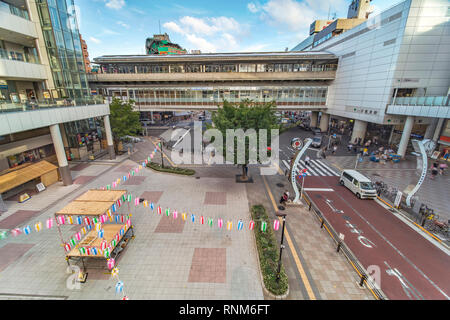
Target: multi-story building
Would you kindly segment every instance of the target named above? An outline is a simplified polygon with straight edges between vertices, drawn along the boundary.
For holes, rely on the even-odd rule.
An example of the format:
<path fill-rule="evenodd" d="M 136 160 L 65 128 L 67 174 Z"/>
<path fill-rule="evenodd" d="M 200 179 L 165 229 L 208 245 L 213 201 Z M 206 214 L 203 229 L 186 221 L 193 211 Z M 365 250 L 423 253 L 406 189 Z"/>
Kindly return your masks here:
<path fill-rule="evenodd" d="M 368 126 L 390 130 L 390 143 L 399 143 L 397 153 L 404 156 L 411 136 L 429 138 L 439 143 L 442 151 L 450 145 L 448 117 L 450 118 L 449 96 L 450 76 L 450 7 L 447 0 L 406 0 L 390 8 L 337 36 L 333 36 L 318 44 L 310 46 L 311 50 L 318 50 L 332 53 L 339 57 L 339 61 L 335 79 L 331 82 L 328 91 L 326 111 L 322 116 L 323 127 L 327 128 L 330 115 L 338 119 L 351 119 L 354 123 L 352 134 L 352 141 L 358 138 L 365 138 Z M 356 4 L 363 1 L 353 1 L 351 7 Z M 317 113 L 313 113 L 313 117 L 317 117 Z"/>
<path fill-rule="evenodd" d="M 79 34 L 74 14 L 70 9 L 71 1 L 0 0 L 0 175 L 7 174 L 13 170 L 18 172 L 31 163 L 41 160 L 52 162 L 59 166 L 60 177 L 65 185 L 73 183 L 67 160 L 86 157 L 90 154 L 108 149 L 113 159 L 114 152 L 109 119 L 109 106 L 101 99 L 94 99 L 90 94 L 85 73 Z"/>
<path fill-rule="evenodd" d="M 92 71 L 91 65 L 90 63 L 88 50 L 86 42 L 82 37 L 80 33 L 80 36 L 81 46 L 82 50 L 84 63 L 86 73 L 91 73 Z"/>
<path fill-rule="evenodd" d="M 237 102 L 248 99 L 258 102 L 276 101 L 277 107 L 284 110 L 310 109 L 321 110 L 325 107 L 328 84 L 334 79 L 337 61 L 335 55 L 324 52 L 293 53 L 289 52 L 269 52 L 265 53 L 228 53 L 175 55 L 171 56 L 149 55 L 123 56 L 104 56 L 93 59 L 101 68 L 99 73 L 88 75 L 91 88 L 108 97 L 116 97 L 135 100 L 136 109 L 143 113 L 158 111 L 204 110 L 215 110 L 225 99 L 231 102 Z"/>

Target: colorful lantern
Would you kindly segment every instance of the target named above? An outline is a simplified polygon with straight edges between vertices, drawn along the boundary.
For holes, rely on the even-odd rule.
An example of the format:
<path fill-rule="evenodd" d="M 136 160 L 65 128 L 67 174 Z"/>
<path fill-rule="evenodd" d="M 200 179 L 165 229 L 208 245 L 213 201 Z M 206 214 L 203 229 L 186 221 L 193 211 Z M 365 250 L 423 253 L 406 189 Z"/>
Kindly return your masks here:
<path fill-rule="evenodd" d="M 254 222 L 252 219 L 249 223 L 249 230 L 253 230 L 254 228 L 255 223 Z"/>
<path fill-rule="evenodd" d="M 165 211 L 166 216 L 169 216 L 170 214 L 170 210 L 168 207 Z"/>
<path fill-rule="evenodd" d="M 26 226 L 23 230 L 23 232 L 27 235 L 29 235 L 31 233 L 31 229 L 30 226 Z"/>
<path fill-rule="evenodd" d="M 79 251 L 81 255 L 85 255 L 86 253 L 86 248 L 85 247 L 81 247 L 80 246 Z"/>
<path fill-rule="evenodd" d="M 273 228 L 276 232 L 279 228 L 280 224 L 279 220 L 274 220 L 273 227 Z"/>
<path fill-rule="evenodd" d="M 227 221 L 227 230 L 230 231 L 232 230 L 232 221 Z"/>
<path fill-rule="evenodd" d="M 86 226 L 86 227 L 89 232 L 92 228 L 92 225 L 90 224 Z"/>
<path fill-rule="evenodd" d="M 67 219 L 68 224 L 73 224 L 73 220 L 72 216 L 68 216 Z"/>
<path fill-rule="evenodd" d="M 62 225 L 66 224 L 65 223 L 65 219 L 64 216 L 58 216 L 58 220 L 57 218 L 59 224 Z"/>
<path fill-rule="evenodd" d="M 150 206 L 153 212 L 154 209 L 154 206 L 153 201 L 150 205 Z"/>
<path fill-rule="evenodd" d="M 65 242 L 64 249 L 67 253 L 68 252 L 72 249 L 71 248 L 70 244 L 66 243 Z"/>
<path fill-rule="evenodd" d="M 193 214 L 191 214 L 191 220 L 194 224 L 195 220 L 195 215 Z"/>
<path fill-rule="evenodd" d="M 223 224 L 223 220 L 222 219 L 218 219 L 218 227 L 221 228 L 222 228 Z"/>
<path fill-rule="evenodd" d="M 200 218 L 200 224 L 202 224 L 203 226 L 204 222 L 204 218 L 202 215 Z"/>
<path fill-rule="evenodd" d="M 109 248 L 105 248 L 103 251 L 103 254 L 105 258 L 109 258 L 110 256 L 110 250 Z"/>
<path fill-rule="evenodd" d="M 101 251 L 103 251 L 107 248 L 107 244 L 106 240 L 102 240 L 101 245 L 100 243 L 100 247 Z"/>
<path fill-rule="evenodd" d="M 98 238 L 103 238 L 104 236 L 104 231 L 105 230 L 101 229 L 99 230 L 98 231 Z"/>
<path fill-rule="evenodd" d="M 162 210 L 160 206 L 159 206 L 158 205 L 157 212 L 160 216 L 162 212 Z"/>
<path fill-rule="evenodd" d="M 120 222 L 123 223 L 125 222 L 125 218 L 122 214 L 120 217 Z"/>
<path fill-rule="evenodd" d="M 211 228 L 213 225 L 213 219 L 212 218 L 208 218 L 208 224 Z"/>
<path fill-rule="evenodd" d="M 186 213 L 182 213 L 182 217 L 183 221 L 186 221 L 187 217 L 187 214 Z"/>
<path fill-rule="evenodd" d="M 1 232 L 0 233 L 0 240 L 5 239 L 6 239 L 7 235 L 7 231 L 3 231 Z"/>
<path fill-rule="evenodd" d="M 131 219 L 128 219 L 126 223 L 126 226 L 129 227 L 131 226 Z"/>
<path fill-rule="evenodd" d="M 153 159 L 153 154 L 152 155 L 151 153 L 150 158 Z"/>
<path fill-rule="evenodd" d="M 100 231 L 102 228 L 102 224 L 100 223 L 96 223 L 95 225 L 95 229 L 96 231 Z"/>
<path fill-rule="evenodd" d="M 111 272 L 111 276 L 114 277 L 118 276 L 119 272 L 119 269 L 116 267 L 114 267 Z"/>
<path fill-rule="evenodd" d="M 76 240 L 73 238 L 72 239 L 71 237 L 70 242 L 73 246 L 76 246 Z"/>
<path fill-rule="evenodd" d="M 93 221 L 94 224 L 98 224 L 99 221 L 97 217 L 93 217 L 92 221 Z"/>
<path fill-rule="evenodd" d="M 46 225 L 47 229 L 51 229 L 53 225 L 53 218 L 48 218 L 46 222 Z"/>
<path fill-rule="evenodd" d="M 117 200 L 117 208 L 120 208 L 122 204 L 122 202 L 119 198 L 119 200 Z"/>
<path fill-rule="evenodd" d="M 75 239 L 78 241 L 82 240 L 81 239 L 81 233 L 79 232 L 78 231 L 75 235 Z"/>
<path fill-rule="evenodd" d="M 116 293 L 119 293 L 123 291 L 123 283 L 122 281 L 118 281 L 115 287 L 116 289 Z"/>
<path fill-rule="evenodd" d="M 112 209 L 113 214 L 115 212 L 116 212 L 117 209 L 116 204 L 113 204 L 111 209 Z"/>
<path fill-rule="evenodd" d="M 240 230 L 244 229 L 243 228 L 243 224 L 242 220 L 239 220 L 237 225 L 237 229 Z"/>
<path fill-rule="evenodd" d="M 97 255 L 98 253 L 98 249 L 96 247 L 92 247 L 94 248 L 91 248 L 91 254 L 93 255 Z"/>
<path fill-rule="evenodd" d="M 84 222 L 86 225 L 90 225 L 90 219 L 87 217 L 84 218 Z"/>
<path fill-rule="evenodd" d="M 129 300 L 128 296 L 123 296 L 122 300 Z"/>
<path fill-rule="evenodd" d="M 80 230 L 83 235 L 85 235 L 87 232 L 86 227 L 82 227 L 81 230 Z"/>
<path fill-rule="evenodd" d="M 36 232 L 37 232 L 41 231 L 42 227 L 42 223 L 40 222 L 39 222 L 34 225 Z"/>
<path fill-rule="evenodd" d="M 86 253 L 89 257 L 91 254 L 91 248 L 87 247 L 86 249 Z"/>
<path fill-rule="evenodd" d="M 173 218 L 176 219 L 177 219 L 178 213 L 176 210 L 173 212 Z"/>
<path fill-rule="evenodd" d="M 102 224 L 106 222 L 107 220 L 107 215 L 105 214 L 103 215 L 101 215 L 100 218 L 100 223 L 102 223 Z"/>
<path fill-rule="evenodd" d="M 111 242 L 112 247 L 115 248 L 117 243 L 116 239 L 113 239 Z"/>
<path fill-rule="evenodd" d="M 139 204 L 139 199 L 140 198 L 136 197 L 134 203 L 135 201 L 135 206 L 138 206 Z"/>
<path fill-rule="evenodd" d="M 119 232 L 120 236 L 123 236 L 124 234 L 124 230 L 122 227 Z"/>
<path fill-rule="evenodd" d="M 83 220 L 81 216 L 77 216 L 76 220 L 77 224 L 81 225 L 83 221 Z"/>
<path fill-rule="evenodd" d="M 261 223 L 261 230 L 262 232 L 266 232 L 267 228 L 267 222 L 263 221 Z"/>
<path fill-rule="evenodd" d="M 111 211 L 109 208 L 106 213 L 108 217 L 111 217 Z"/>
<path fill-rule="evenodd" d="M 115 265 L 115 259 L 113 258 L 111 258 L 107 260 L 107 266 L 110 271 Z"/>
<path fill-rule="evenodd" d="M 106 187 L 106 190 L 111 190 L 111 185 L 108 184 Z"/>
<path fill-rule="evenodd" d="M 22 232 L 22 230 L 18 228 L 14 228 L 16 229 L 11 230 L 11 233 L 14 237 L 20 235 Z"/>
<path fill-rule="evenodd" d="M 143 201 L 144 208 L 147 208 L 148 206 L 148 201 L 146 200 Z"/>

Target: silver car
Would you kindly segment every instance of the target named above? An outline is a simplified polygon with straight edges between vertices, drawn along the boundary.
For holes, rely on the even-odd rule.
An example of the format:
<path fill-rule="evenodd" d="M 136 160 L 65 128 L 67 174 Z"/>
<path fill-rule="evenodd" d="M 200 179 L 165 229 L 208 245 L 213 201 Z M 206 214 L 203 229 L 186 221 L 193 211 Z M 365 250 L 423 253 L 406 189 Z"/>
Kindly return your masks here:
<path fill-rule="evenodd" d="M 313 140 L 311 144 L 311 146 L 316 148 L 320 148 L 322 144 L 322 137 L 323 136 L 317 135 L 315 136 L 314 136 L 312 140 Z"/>

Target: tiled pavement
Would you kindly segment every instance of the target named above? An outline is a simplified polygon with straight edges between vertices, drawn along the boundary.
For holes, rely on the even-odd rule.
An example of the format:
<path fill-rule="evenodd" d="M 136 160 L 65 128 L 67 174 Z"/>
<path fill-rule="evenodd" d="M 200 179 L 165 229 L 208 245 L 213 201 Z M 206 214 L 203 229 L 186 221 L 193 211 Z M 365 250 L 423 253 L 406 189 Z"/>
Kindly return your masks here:
<path fill-rule="evenodd" d="M 420 177 L 421 171 L 416 169 L 417 163 L 415 158 L 408 157 L 406 161 L 402 161 L 398 163 L 388 163 L 385 165 L 368 161 L 367 156 L 362 163 L 358 163 L 357 170 L 369 177 L 373 181 L 377 181 L 381 180 L 390 186 L 395 187 L 402 191 L 411 186 L 415 186 Z M 433 180 L 430 179 L 430 172 L 429 169 L 426 178 L 422 185 L 416 194 L 419 200 L 435 210 L 442 220 L 446 221 L 450 219 L 450 212 L 448 209 L 450 206 L 450 197 L 448 197 L 448 190 L 450 190 L 450 175 L 448 172 L 444 175 L 439 175 Z M 345 169 L 354 169 L 355 165 L 355 156 L 337 156 L 333 157 L 329 157 L 325 160 L 340 170 Z"/>

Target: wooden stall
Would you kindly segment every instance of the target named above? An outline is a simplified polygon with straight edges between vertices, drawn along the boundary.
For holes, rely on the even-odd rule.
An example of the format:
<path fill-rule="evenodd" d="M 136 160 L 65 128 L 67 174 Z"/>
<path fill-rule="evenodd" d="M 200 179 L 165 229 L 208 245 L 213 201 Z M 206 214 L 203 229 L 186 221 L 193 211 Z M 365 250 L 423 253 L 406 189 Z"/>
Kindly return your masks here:
<path fill-rule="evenodd" d="M 36 179 L 40 177 L 40 182 L 42 182 L 46 187 L 58 181 L 58 167 L 44 160 L 33 164 L 28 165 L 24 167 L 5 174 L 0 177 L 0 194 L 4 193 L 28 182 Z"/>
<path fill-rule="evenodd" d="M 102 224 L 103 234 L 103 238 L 99 238 L 98 232 L 94 227 L 88 232 L 84 236 L 70 251 L 66 252 L 66 261 L 70 267 L 70 261 L 76 263 L 81 262 L 83 270 L 84 283 L 87 276 L 86 270 L 87 268 L 86 264 L 89 260 L 94 259 L 98 261 L 103 261 L 100 268 L 107 268 L 107 258 L 100 250 L 95 254 L 81 253 L 80 248 L 95 248 L 99 249 L 103 240 L 110 244 L 117 234 L 121 236 L 116 239 L 116 245 L 111 248 L 110 257 L 115 259 L 127 244 L 129 240 L 134 237 L 133 225 L 121 222 L 116 224 L 115 219 L 111 222 L 109 220 Z M 127 194 L 127 190 L 90 190 L 68 204 L 63 208 L 55 213 L 55 219 L 59 216 L 82 216 L 84 221 L 84 216 L 89 218 L 98 217 L 105 214 L 118 200 L 123 198 Z M 63 238 L 59 224 L 57 224 L 63 245 L 66 243 Z M 124 229 L 123 235 L 119 234 L 121 229 Z"/>

